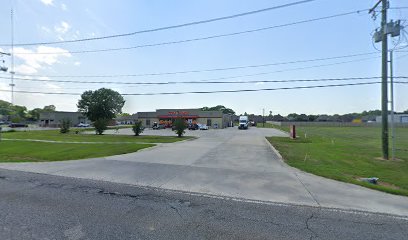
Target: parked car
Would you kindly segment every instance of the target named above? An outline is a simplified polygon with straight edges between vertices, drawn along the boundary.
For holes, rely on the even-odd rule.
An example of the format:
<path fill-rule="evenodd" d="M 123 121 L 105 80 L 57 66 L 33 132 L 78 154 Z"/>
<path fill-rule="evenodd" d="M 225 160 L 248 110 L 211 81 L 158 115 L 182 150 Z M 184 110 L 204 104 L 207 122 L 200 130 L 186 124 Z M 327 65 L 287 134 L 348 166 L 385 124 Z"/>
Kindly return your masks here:
<path fill-rule="evenodd" d="M 10 128 L 24 127 L 28 127 L 28 125 L 24 123 L 12 123 L 8 125 Z"/>
<path fill-rule="evenodd" d="M 76 126 L 79 127 L 90 127 L 90 124 L 84 123 L 80 123 Z"/>
<path fill-rule="evenodd" d="M 199 128 L 198 124 L 189 124 L 188 127 L 189 130 L 198 130 Z"/>
<path fill-rule="evenodd" d="M 164 129 L 166 127 L 162 124 L 158 124 L 157 122 L 154 122 L 152 128 L 154 130 Z"/>
<path fill-rule="evenodd" d="M 209 128 L 207 125 L 203 124 L 202 123 L 199 127 L 200 130 L 208 130 Z"/>

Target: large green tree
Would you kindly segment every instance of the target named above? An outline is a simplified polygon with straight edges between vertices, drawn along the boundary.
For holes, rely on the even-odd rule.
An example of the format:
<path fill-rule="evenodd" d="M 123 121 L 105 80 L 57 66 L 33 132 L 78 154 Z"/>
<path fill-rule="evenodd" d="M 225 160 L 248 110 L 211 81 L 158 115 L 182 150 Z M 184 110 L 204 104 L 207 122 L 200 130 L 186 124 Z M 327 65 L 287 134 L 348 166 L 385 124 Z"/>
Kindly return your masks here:
<path fill-rule="evenodd" d="M 233 110 L 222 105 L 216 105 L 218 106 L 210 107 L 202 107 L 201 110 L 204 111 L 221 111 L 225 114 L 230 114 L 234 115 L 235 114 L 235 110 L 234 112 Z"/>
<path fill-rule="evenodd" d="M 103 88 L 93 91 L 92 90 L 86 91 L 81 95 L 81 98 L 78 102 L 77 106 L 79 111 L 81 112 L 89 119 L 93 122 L 97 122 L 99 127 L 104 128 L 102 125 L 107 124 L 109 120 L 113 119 L 118 114 L 120 114 L 124 105 L 125 101 L 121 95 L 117 92 L 110 89 Z M 99 132 L 96 128 L 98 134 L 102 134 L 103 130 Z"/>

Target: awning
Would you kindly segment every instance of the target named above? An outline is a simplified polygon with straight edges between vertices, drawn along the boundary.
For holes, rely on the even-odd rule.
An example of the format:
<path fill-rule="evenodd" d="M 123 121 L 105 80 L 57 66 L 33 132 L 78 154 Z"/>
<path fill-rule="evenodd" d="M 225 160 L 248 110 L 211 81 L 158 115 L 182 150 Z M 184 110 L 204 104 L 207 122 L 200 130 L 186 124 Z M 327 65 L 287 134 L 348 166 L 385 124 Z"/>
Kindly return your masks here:
<path fill-rule="evenodd" d="M 199 118 L 199 116 L 197 115 L 159 115 L 158 118 L 161 119 L 174 119 L 179 118 L 190 119 Z"/>

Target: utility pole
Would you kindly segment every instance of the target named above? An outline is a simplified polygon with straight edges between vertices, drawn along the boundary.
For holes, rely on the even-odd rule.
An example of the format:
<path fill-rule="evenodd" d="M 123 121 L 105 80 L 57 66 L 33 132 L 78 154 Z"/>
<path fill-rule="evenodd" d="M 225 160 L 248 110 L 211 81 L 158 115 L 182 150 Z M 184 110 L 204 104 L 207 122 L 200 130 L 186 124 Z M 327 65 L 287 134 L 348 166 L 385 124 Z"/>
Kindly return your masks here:
<path fill-rule="evenodd" d="M 381 88 L 382 96 L 381 100 L 382 112 L 382 151 L 384 160 L 389 158 L 388 135 L 388 92 L 387 86 L 388 82 L 388 76 L 387 69 L 388 61 L 387 56 L 388 52 L 387 24 L 387 16 L 388 0 L 379 0 L 374 7 L 369 10 L 369 13 L 374 13 L 375 9 L 381 2 L 382 8 L 381 12 L 382 16 L 381 21 L 381 28 L 379 32 L 376 32 L 378 41 L 382 41 L 382 81 Z M 378 33 L 380 36 L 379 38 Z"/>
<path fill-rule="evenodd" d="M 372 13 L 375 20 L 375 10 L 381 2 L 382 7 L 381 10 L 382 19 L 381 17 L 381 27 L 379 31 L 377 28 L 373 36 L 374 43 L 382 42 L 382 91 L 381 89 L 382 95 L 381 103 L 382 107 L 382 146 L 383 158 L 389 160 L 389 145 L 388 122 L 388 88 L 387 90 L 388 84 L 388 35 L 391 35 L 391 37 L 399 37 L 402 28 L 400 20 L 387 22 L 387 10 L 389 7 L 389 1 L 385 0 L 379 0 L 374 7 L 369 10 L 369 14 Z M 393 87 L 391 83 L 391 94 L 393 94 Z M 394 110 L 392 104 L 392 116 Z M 391 50 L 390 58 L 392 58 L 392 52 Z M 392 69 L 392 61 L 390 66 Z M 393 98 L 392 101 L 393 104 Z"/>
<path fill-rule="evenodd" d="M 263 116 L 262 114 L 263 118 L 263 127 L 265 127 L 265 108 L 263 108 Z"/>
<path fill-rule="evenodd" d="M 387 97 L 388 91 L 387 87 L 388 85 L 388 74 L 387 70 L 388 64 L 388 38 L 386 30 L 387 18 L 387 10 L 388 0 L 382 0 L 382 18 L 381 22 L 382 30 L 381 28 L 382 36 L 382 142 L 383 158 L 389 160 L 389 153 L 388 130 L 388 95 Z"/>
<path fill-rule="evenodd" d="M 394 96 L 393 77 L 393 50 L 391 50 L 390 53 L 390 61 L 389 59 L 390 67 L 390 94 L 391 112 L 391 136 L 392 146 L 391 159 L 394 160 L 395 160 L 395 135 L 394 116 Z"/>
<path fill-rule="evenodd" d="M 13 12 L 13 8 L 11 8 L 11 68 L 10 72 L 11 76 L 11 82 L 9 85 L 11 88 L 11 104 L 14 105 L 14 85 L 15 87 L 14 80 L 14 73 L 15 75 L 14 68 L 14 29 Z"/>

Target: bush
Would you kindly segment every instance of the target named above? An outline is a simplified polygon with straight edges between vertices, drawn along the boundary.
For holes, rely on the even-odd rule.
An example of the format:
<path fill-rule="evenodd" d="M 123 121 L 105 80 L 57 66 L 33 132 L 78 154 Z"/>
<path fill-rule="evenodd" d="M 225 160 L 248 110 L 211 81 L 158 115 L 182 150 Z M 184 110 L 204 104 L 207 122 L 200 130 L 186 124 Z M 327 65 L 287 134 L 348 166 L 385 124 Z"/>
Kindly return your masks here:
<path fill-rule="evenodd" d="M 60 133 L 64 134 L 69 132 L 70 130 L 71 121 L 68 119 L 63 119 L 60 124 Z"/>
<path fill-rule="evenodd" d="M 100 118 L 102 119 L 98 119 L 92 124 L 94 125 L 96 134 L 102 135 L 104 131 L 108 129 L 107 126 L 109 122 L 109 120 L 108 119 Z"/>
<path fill-rule="evenodd" d="M 138 136 L 143 132 L 144 128 L 142 126 L 142 122 L 140 121 L 136 121 L 132 127 L 132 129 L 135 134 L 135 136 Z"/>
<path fill-rule="evenodd" d="M 187 127 L 184 119 L 180 118 L 177 118 L 174 123 L 175 128 L 174 132 L 175 131 L 178 136 L 178 137 L 182 137 L 185 132 L 185 130 Z"/>

